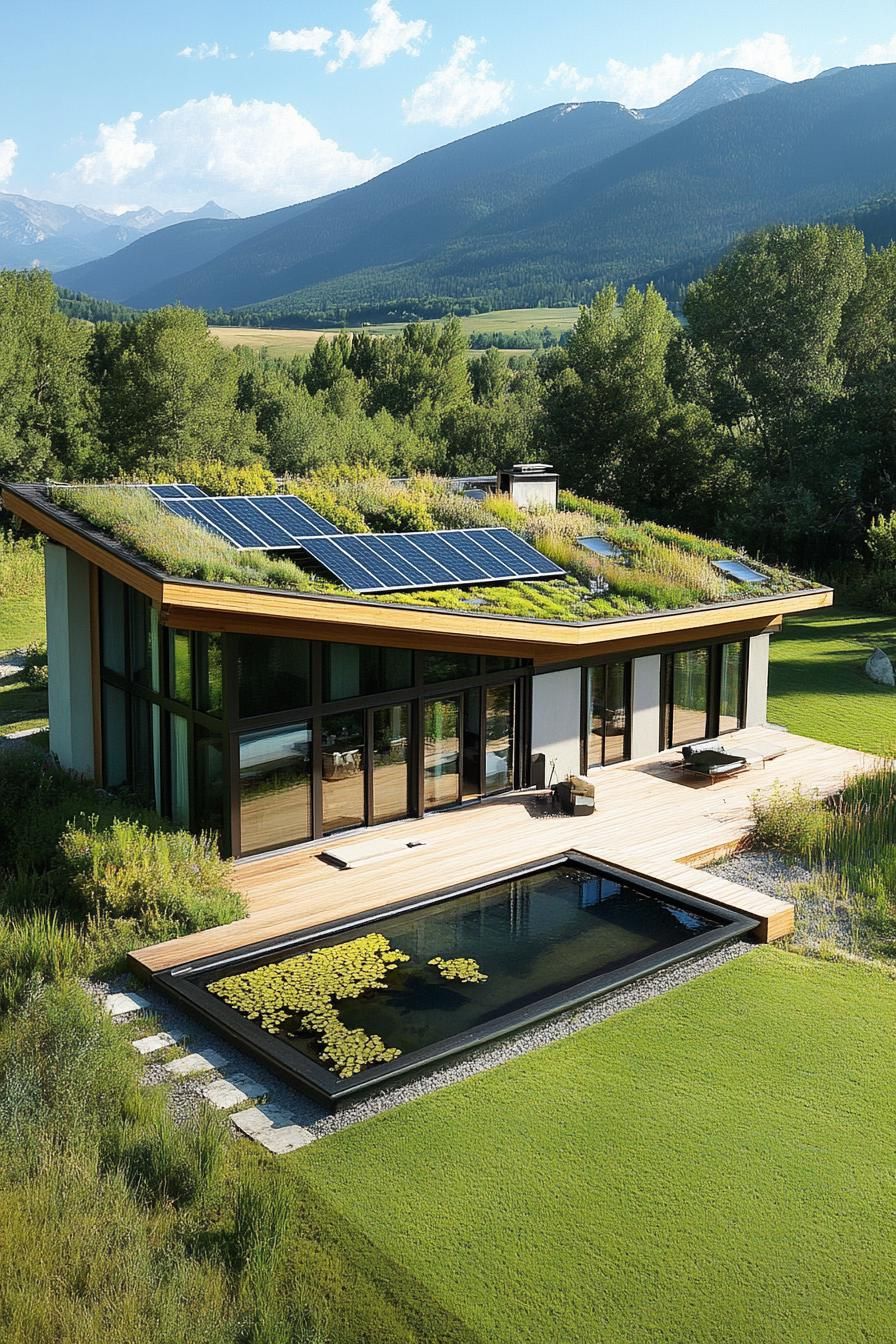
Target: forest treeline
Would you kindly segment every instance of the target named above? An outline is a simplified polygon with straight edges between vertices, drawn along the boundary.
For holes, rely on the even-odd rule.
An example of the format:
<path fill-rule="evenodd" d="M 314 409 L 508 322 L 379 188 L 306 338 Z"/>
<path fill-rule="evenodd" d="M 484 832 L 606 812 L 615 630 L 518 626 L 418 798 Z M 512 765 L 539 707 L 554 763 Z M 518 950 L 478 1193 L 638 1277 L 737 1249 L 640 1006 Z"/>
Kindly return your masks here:
<path fill-rule="evenodd" d="M 227 352 L 208 332 L 201 312 L 165 307 L 120 323 L 79 321 L 59 312 L 53 280 L 39 272 L 0 272 L 0 476 L 8 479 L 148 477 L 188 460 L 263 463 L 276 473 L 304 474 L 329 466 L 370 467 L 396 476 L 422 470 L 454 475 L 489 473 L 514 460 L 551 460 L 569 488 L 617 504 L 631 514 L 721 537 L 754 553 L 823 575 L 862 562 L 872 521 L 896 511 L 896 245 L 868 254 L 857 228 L 818 225 L 769 229 L 748 236 L 684 294 L 682 326 L 654 287 L 619 295 L 608 285 L 582 311 L 566 343 L 508 364 L 496 349 L 471 358 L 458 320 L 408 326 L 395 337 L 341 333 L 288 362 L 243 348 Z"/>

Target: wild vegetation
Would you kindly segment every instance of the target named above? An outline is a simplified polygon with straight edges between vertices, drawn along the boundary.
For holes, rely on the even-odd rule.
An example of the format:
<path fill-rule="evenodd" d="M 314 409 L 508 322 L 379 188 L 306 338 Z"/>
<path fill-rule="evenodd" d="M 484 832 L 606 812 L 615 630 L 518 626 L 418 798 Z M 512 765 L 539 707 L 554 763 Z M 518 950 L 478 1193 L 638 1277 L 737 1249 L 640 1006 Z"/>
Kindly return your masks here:
<path fill-rule="evenodd" d="M 298 495 L 345 530 L 381 532 L 431 531 L 439 528 L 505 526 L 520 534 L 568 573 L 561 579 L 392 594 L 388 600 L 414 605 L 579 621 L 615 615 L 690 606 L 741 595 L 742 590 L 712 567 L 709 557 L 735 556 L 733 549 L 662 526 L 634 524 L 619 510 L 563 493 L 560 510 L 531 513 L 521 509 L 508 497 L 494 495 L 477 502 L 458 495 L 445 480 L 423 475 L 398 484 L 383 476 L 356 471 L 342 475 L 337 468 L 299 480 L 287 479 L 281 487 Z M 300 568 L 292 560 L 271 558 L 262 553 L 239 552 L 189 521 L 169 515 L 147 494 L 129 487 L 61 486 L 51 489 L 53 499 L 102 529 L 171 575 L 316 593 L 343 594 L 341 586 Z M 192 463 L 175 475 L 199 483 L 235 478 L 221 463 Z M 577 545 L 578 538 L 597 532 L 620 549 L 620 560 L 607 559 Z M 789 591 L 803 583 L 785 570 L 770 568 L 763 592 Z M 279 489 L 271 476 L 254 475 L 255 483 Z"/>
<path fill-rule="evenodd" d="M 896 765 L 888 760 L 877 767 L 854 776 L 835 799 L 828 801 L 798 786 L 754 801 L 754 843 L 799 861 L 808 871 L 808 876 L 786 886 L 798 909 L 797 943 L 814 951 L 831 954 L 839 951 L 885 959 L 896 969 Z"/>

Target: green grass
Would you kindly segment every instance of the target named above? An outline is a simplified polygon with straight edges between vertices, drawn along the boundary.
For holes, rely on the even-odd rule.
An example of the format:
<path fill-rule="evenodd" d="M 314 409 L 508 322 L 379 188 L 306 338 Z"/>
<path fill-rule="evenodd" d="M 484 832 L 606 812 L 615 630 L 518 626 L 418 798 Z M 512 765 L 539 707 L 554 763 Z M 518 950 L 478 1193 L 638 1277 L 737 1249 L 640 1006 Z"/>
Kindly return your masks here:
<path fill-rule="evenodd" d="M 11 650 L 23 648 L 45 639 L 45 617 L 43 567 L 40 547 L 29 542 L 11 541 L 0 533 L 0 655 Z M 32 688 L 20 677 L 14 675 L 0 681 L 0 736 L 20 730 L 46 726 L 47 694 L 45 688 Z"/>
<path fill-rule="evenodd" d="M 466 1326 L 471 1338 L 501 1344 L 541 1344 L 546 1340 L 612 1344 L 716 1344 L 723 1340 L 768 1344 L 846 1344 L 893 1339 L 891 1286 L 896 1237 L 893 1221 L 896 982 L 874 969 L 807 960 L 769 947 L 560 1043 L 320 1141 L 290 1160 L 297 1180 L 306 1181 L 383 1254 L 398 1280 L 403 1275 Z"/>
<path fill-rule="evenodd" d="M 572 328 L 581 310 L 576 306 L 497 310 L 460 318 L 461 327 L 468 336 L 480 333 L 540 331 L 547 326 L 555 337 Z M 270 354 L 290 358 L 294 355 L 308 353 L 320 336 L 335 337 L 335 329 L 303 329 L 211 326 L 209 331 L 228 349 L 240 344 L 256 349 L 267 348 Z M 365 330 L 376 336 L 393 336 L 401 332 L 407 324 L 402 321 L 364 326 L 349 330 Z M 507 355 L 523 353 L 528 351 L 507 351 Z M 474 356 L 482 351 L 473 351 Z"/>
<path fill-rule="evenodd" d="M 863 673 L 864 664 L 873 647 L 880 646 L 892 657 L 896 657 L 896 617 L 837 608 L 786 618 L 783 634 L 772 639 L 768 713 L 769 721 L 779 723 L 793 732 L 846 747 L 873 752 L 896 749 L 896 690 L 872 683 Z"/>

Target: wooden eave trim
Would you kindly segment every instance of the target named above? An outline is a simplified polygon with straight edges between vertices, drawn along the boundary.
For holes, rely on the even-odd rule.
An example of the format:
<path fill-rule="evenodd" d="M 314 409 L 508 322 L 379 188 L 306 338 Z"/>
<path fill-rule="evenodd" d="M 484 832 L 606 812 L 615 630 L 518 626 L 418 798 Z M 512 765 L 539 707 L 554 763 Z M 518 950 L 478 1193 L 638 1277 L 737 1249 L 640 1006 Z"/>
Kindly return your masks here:
<path fill-rule="evenodd" d="M 447 647 L 466 647 L 473 651 L 528 649 L 527 656 L 537 657 L 539 650 L 563 649 L 587 656 L 607 650 L 612 645 L 631 647 L 685 632 L 712 632 L 726 626 L 747 626 L 756 621 L 770 622 L 786 614 L 831 606 L 833 590 L 822 588 L 663 613 L 616 617 L 580 624 L 494 615 L 479 615 L 361 601 L 323 595 L 307 595 L 179 579 L 161 574 L 101 543 L 16 491 L 3 488 L 2 504 L 37 530 L 144 593 L 160 605 L 162 620 L 168 626 L 203 621 L 189 628 L 225 629 L 238 628 L 245 633 L 278 633 L 372 644 L 445 640 Z"/>
<path fill-rule="evenodd" d="M 81 556 L 93 565 L 142 592 L 155 601 L 161 602 L 164 582 L 160 576 L 155 576 L 129 559 L 104 546 L 18 494 L 4 488 L 1 497 L 3 507 L 52 540 Z"/>

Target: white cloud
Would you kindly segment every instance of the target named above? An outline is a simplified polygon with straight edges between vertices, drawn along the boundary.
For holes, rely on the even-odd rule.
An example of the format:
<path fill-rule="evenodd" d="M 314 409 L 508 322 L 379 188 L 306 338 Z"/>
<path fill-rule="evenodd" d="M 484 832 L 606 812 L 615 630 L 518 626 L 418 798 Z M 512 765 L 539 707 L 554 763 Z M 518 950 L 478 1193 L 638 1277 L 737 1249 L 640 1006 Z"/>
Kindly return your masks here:
<path fill-rule="evenodd" d="M 561 62 L 549 69 L 545 82 L 546 85 L 558 85 L 563 89 L 578 94 L 584 93 L 593 87 L 595 83 L 594 77 L 581 74 L 576 67 L 565 62 Z"/>
<path fill-rule="evenodd" d="M 391 161 L 375 153 L 365 158 L 327 138 L 291 104 L 256 100 L 237 102 L 230 96 L 214 94 L 165 111 L 148 123 L 144 141 L 136 140 L 137 112 L 111 126 L 100 126 L 100 150 L 81 159 L 56 181 L 63 198 L 82 200 L 107 208 L 121 200 L 121 192 L 110 190 L 127 179 L 128 199 L 140 198 L 162 208 L 182 208 L 213 196 L 237 212 L 252 213 L 277 205 L 299 201 L 362 182 L 391 166 Z"/>
<path fill-rule="evenodd" d="M 273 51 L 290 52 L 309 52 L 318 57 L 322 57 L 333 35 L 333 31 L 321 26 L 317 26 L 295 30 L 271 31 L 268 36 L 268 48 Z"/>
<path fill-rule="evenodd" d="M 18 147 L 16 141 L 11 138 L 0 139 L 0 183 L 6 182 L 12 175 L 15 160 L 18 153 Z"/>
<path fill-rule="evenodd" d="M 859 56 L 859 64 L 875 64 L 896 62 L 896 32 L 888 41 L 871 45 Z"/>
<path fill-rule="evenodd" d="M 713 69 L 733 67 L 751 70 L 788 82 L 811 78 L 821 70 L 822 62 L 816 54 L 800 59 L 795 55 L 788 39 L 782 34 L 766 32 L 757 37 L 744 39 L 732 46 L 711 52 L 698 51 L 687 55 L 666 53 L 650 65 L 635 66 L 616 59 L 607 60 L 603 69 L 594 76 L 583 75 L 573 66 L 561 63 L 550 70 L 546 82 L 559 84 L 578 94 L 594 87 L 603 97 L 616 100 L 630 107 L 650 107 L 662 102 Z"/>
<path fill-rule="evenodd" d="M 478 41 L 468 36 L 460 36 L 447 63 L 428 76 L 402 104 L 405 121 L 409 123 L 429 122 L 448 127 L 464 125 L 505 109 L 512 91 L 512 83 L 495 79 L 492 65 L 483 59 L 473 63 Z"/>
<path fill-rule="evenodd" d="M 177 53 L 178 57 L 203 61 L 207 59 L 223 59 L 232 60 L 237 59 L 236 54 L 221 47 L 218 42 L 211 43 L 203 42 L 195 46 L 186 46 Z"/>
<path fill-rule="evenodd" d="M 424 18 L 404 22 L 389 0 L 374 0 L 368 11 L 371 22 L 370 26 L 360 37 L 345 29 L 341 30 L 336 39 L 337 57 L 328 62 L 327 69 L 331 73 L 339 68 L 353 55 L 361 68 L 372 68 L 383 64 L 392 56 L 400 52 L 415 56 L 419 54 L 420 45 L 430 32 L 429 23 Z"/>
<path fill-rule="evenodd" d="M 156 145 L 148 140 L 140 141 L 137 136 L 137 124 L 142 118 L 141 112 L 133 112 L 112 124 L 100 124 L 97 139 L 98 148 L 96 152 L 83 156 L 74 166 L 74 173 L 84 184 L 118 184 L 147 166 L 155 158 Z"/>

